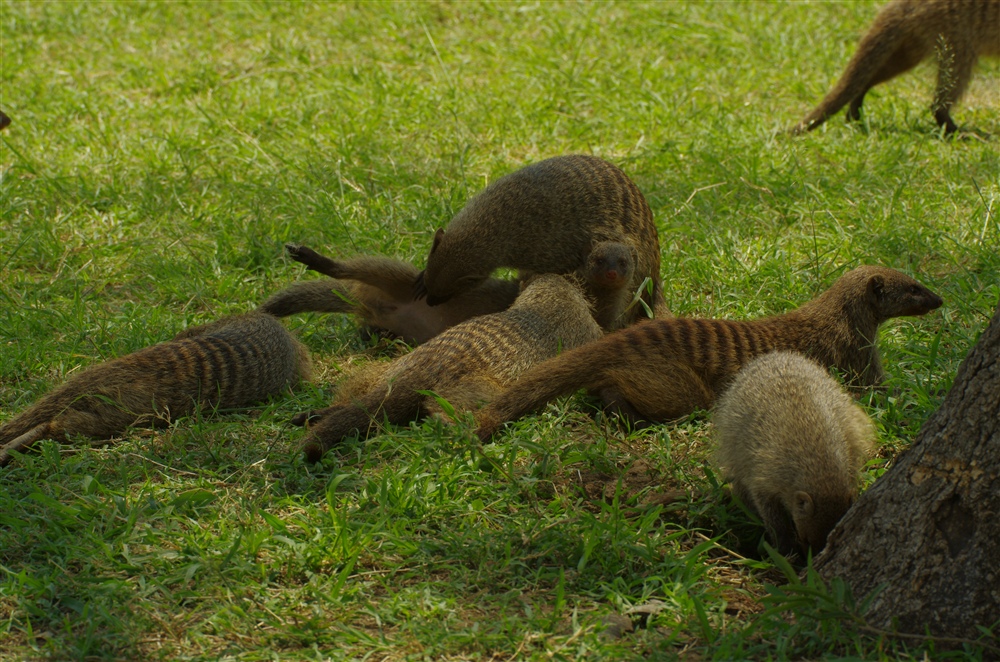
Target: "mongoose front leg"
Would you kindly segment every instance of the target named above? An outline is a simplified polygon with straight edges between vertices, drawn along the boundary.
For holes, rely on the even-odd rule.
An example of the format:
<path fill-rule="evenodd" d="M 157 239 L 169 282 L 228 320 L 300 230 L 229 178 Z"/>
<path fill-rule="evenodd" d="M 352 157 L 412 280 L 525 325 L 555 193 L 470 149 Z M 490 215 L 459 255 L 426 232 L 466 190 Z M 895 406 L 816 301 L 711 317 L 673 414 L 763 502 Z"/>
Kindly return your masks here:
<path fill-rule="evenodd" d="M 953 134 L 959 130 L 950 115 L 950 109 L 964 92 L 970 80 L 976 59 L 975 52 L 967 46 L 957 45 L 953 43 L 939 45 L 937 53 L 938 68 L 937 83 L 932 109 L 937 124 L 944 129 L 946 134 Z"/>

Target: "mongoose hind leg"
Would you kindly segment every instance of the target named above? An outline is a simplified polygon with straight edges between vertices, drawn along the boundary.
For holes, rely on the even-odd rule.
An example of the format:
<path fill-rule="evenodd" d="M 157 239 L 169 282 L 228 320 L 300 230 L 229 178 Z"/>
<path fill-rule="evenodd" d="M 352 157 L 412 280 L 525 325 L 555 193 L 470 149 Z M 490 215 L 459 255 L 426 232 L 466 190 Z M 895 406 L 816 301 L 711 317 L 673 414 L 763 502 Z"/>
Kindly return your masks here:
<path fill-rule="evenodd" d="M 864 98 L 867 93 L 872 87 L 889 80 L 915 67 L 923 58 L 923 52 L 906 44 L 901 44 L 873 75 L 859 94 L 850 101 L 846 116 L 848 121 L 858 121 L 861 117 L 861 110 Z"/>
<path fill-rule="evenodd" d="M 686 365 L 667 362 L 668 369 L 658 366 L 647 366 L 640 370 L 630 367 L 609 369 L 607 373 L 612 386 L 604 387 L 600 393 L 606 404 L 612 409 L 623 413 L 632 425 L 641 427 L 653 423 L 664 422 L 682 417 L 698 409 L 708 409 L 715 400 L 715 394 L 702 378 Z"/>
<path fill-rule="evenodd" d="M 969 83 L 976 60 L 976 52 L 967 45 L 963 46 L 953 41 L 945 45 L 939 45 L 937 55 L 938 68 L 937 83 L 932 109 L 937 124 L 945 129 L 945 134 L 953 134 L 959 130 L 950 115 L 950 109 L 965 91 Z"/>

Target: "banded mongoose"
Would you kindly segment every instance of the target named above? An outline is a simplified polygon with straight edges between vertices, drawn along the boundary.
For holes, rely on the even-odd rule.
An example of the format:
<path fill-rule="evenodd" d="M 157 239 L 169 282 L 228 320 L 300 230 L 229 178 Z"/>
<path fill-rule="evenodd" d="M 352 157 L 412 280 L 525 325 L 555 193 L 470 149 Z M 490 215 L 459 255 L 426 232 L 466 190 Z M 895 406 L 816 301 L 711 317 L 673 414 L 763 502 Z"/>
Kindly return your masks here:
<path fill-rule="evenodd" d="M 959 129 L 950 116 L 951 107 L 964 93 L 971 78 L 973 67 L 980 55 L 1000 56 L 1000 0 L 893 0 L 880 11 L 871 27 L 861 40 L 856 52 L 839 80 L 817 107 L 792 129 L 793 134 L 811 131 L 848 104 L 847 119 L 853 121 L 860 119 L 860 111 L 865 94 L 874 86 L 909 70 L 933 53 L 936 57 L 938 72 L 934 98 L 931 108 L 937 124 L 950 134 Z"/>
<path fill-rule="evenodd" d="M 628 246 L 634 255 L 635 269 L 626 286 L 630 295 L 641 291 L 645 305 L 623 306 L 619 290 L 609 293 L 593 286 L 587 288 L 603 318 L 605 331 L 623 327 L 647 316 L 646 308 L 655 315 L 668 315 L 662 293 L 658 234 L 648 204 L 639 189 L 619 168 L 599 158 L 587 155 L 568 155 L 543 160 L 506 175 L 472 198 L 444 229 L 438 229 L 424 270 L 415 291 L 432 306 L 439 305 L 480 283 L 499 267 L 515 268 L 527 273 L 575 273 L 585 282 L 588 256 L 598 243 L 612 241 Z M 618 304 L 609 307 L 608 300 Z"/>
<path fill-rule="evenodd" d="M 365 439 L 383 422 L 401 424 L 437 411 L 436 401 L 419 391 L 432 391 L 449 402 L 458 411 L 472 409 L 495 396 L 532 366 L 558 353 L 599 338 L 602 333 L 592 316 L 588 302 L 572 277 L 547 274 L 530 277 L 518 298 L 508 310 L 475 318 L 447 330 L 411 352 L 373 371 L 363 372 L 359 383 L 349 380 L 341 390 L 340 402 L 329 408 L 300 415 L 292 421 L 313 423 L 302 446 L 309 461 L 316 461 L 335 444 L 355 432 Z"/>
<path fill-rule="evenodd" d="M 272 316 L 260 313 L 250 313 L 187 329 L 174 339 L 88 368 L 68 380 L 0 428 L 0 466 L 9 462 L 11 450 L 22 450 L 41 439 L 65 440 L 67 435 L 76 434 L 107 438 L 137 424 L 164 424 L 175 418 L 211 408 L 225 409 L 251 405 L 310 378 L 309 352 Z"/>
<path fill-rule="evenodd" d="M 441 305 L 432 307 L 423 299 L 414 299 L 413 290 L 419 271 L 416 267 L 398 260 L 375 256 L 338 260 L 328 258 L 305 246 L 287 244 L 286 248 L 290 257 L 331 278 L 297 283 L 276 293 L 260 306 L 261 311 L 280 317 L 303 312 L 330 312 L 355 314 L 362 319 L 367 327 L 386 332 L 411 344 L 421 344 L 448 328 L 474 317 L 506 310 L 518 296 L 519 283 L 493 278 L 489 278 Z"/>
<path fill-rule="evenodd" d="M 824 546 L 828 535 L 853 502 L 858 493 L 860 472 L 873 448 L 875 432 L 870 418 L 826 370 L 800 353 L 780 351 L 757 357 L 740 370 L 728 389 L 720 397 L 712 415 L 718 438 L 716 460 L 736 496 L 760 515 L 772 543 L 782 555 L 810 550 L 816 555 Z"/>
<path fill-rule="evenodd" d="M 535 410 L 556 397 L 584 388 L 597 391 L 608 405 L 636 425 L 671 420 L 710 406 L 741 367 L 758 355 L 781 349 L 803 352 L 824 365 L 839 368 L 854 384 L 870 386 L 882 383 L 884 375 L 875 343 L 879 324 L 893 317 L 924 314 L 941 306 L 941 298 L 910 277 L 892 269 L 875 266 L 859 266 L 840 277 L 829 290 L 794 311 L 755 321 L 675 318 L 650 320 L 608 335 L 594 343 L 564 353 L 533 368 L 476 415 L 480 440 L 489 440 L 504 421 L 513 420 Z"/>

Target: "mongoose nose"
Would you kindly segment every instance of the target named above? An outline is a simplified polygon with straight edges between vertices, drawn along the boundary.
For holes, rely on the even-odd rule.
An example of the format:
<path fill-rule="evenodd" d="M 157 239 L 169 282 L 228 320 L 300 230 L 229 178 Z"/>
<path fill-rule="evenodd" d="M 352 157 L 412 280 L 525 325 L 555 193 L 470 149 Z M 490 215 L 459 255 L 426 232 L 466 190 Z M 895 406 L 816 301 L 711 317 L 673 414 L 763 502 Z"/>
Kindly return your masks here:
<path fill-rule="evenodd" d="M 618 277 L 618 273 L 614 270 L 608 270 L 606 273 L 606 279 L 610 281 L 615 281 Z"/>

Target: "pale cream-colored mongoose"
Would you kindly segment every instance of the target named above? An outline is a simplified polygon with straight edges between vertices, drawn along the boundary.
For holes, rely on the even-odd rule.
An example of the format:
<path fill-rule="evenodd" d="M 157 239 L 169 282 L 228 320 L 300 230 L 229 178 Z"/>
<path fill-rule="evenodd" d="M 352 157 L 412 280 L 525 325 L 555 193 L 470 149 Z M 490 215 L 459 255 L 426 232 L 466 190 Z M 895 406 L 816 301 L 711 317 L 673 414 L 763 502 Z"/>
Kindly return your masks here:
<path fill-rule="evenodd" d="M 875 430 L 869 417 L 827 370 L 800 353 L 780 351 L 759 356 L 742 368 L 717 402 L 712 416 L 718 437 L 716 460 L 736 496 L 760 515 L 772 543 L 783 554 L 812 551 L 814 555 L 824 547 L 827 536 L 853 502 L 858 493 L 860 472 L 874 447 Z"/>
<path fill-rule="evenodd" d="M 437 410 L 436 400 L 420 392 L 432 391 L 449 402 L 458 411 L 472 409 L 495 396 L 532 366 L 558 353 L 599 338 L 602 333 L 592 316 L 588 302 L 573 277 L 546 274 L 531 277 L 512 306 L 503 312 L 477 317 L 449 329 L 407 354 L 375 370 L 362 373 L 360 385 L 349 382 L 343 387 L 339 403 L 329 408 L 300 415 L 293 421 L 313 423 L 302 446 L 309 461 L 316 461 L 329 449 L 344 438 L 355 433 L 365 439 L 384 421 L 393 424 L 405 423 Z"/>
<path fill-rule="evenodd" d="M 601 242 L 614 242 L 628 246 L 634 257 L 634 271 L 625 288 L 631 295 L 640 291 L 646 305 L 620 306 L 622 310 L 609 310 L 605 298 L 623 302 L 618 290 L 609 294 L 596 287 L 587 288 L 598 310 L 605 310 L 605 331 L 624 327 L 646 316 L 646 307 L 655 315 L 669 315 L 662 294 L 658 233 L 649 207 L 638 187 L 619 168 L 595 156 L 568 155 L 543 160 L 506 175 L 472 198 L 444 229 L 437 230 L 426 266 L 414 291 L 434 307 L 480 283 L 499 267 L 517 268 L 525 273 L 576 273 L 585 283 L 588 255 Z"/>
<path fill-rule="evenodd" d="M 973 67 L 980 55 L 1000 56 L 1000 0 L 894 0 L 883 8 L 868 31 L 861 40 L 856 52 L 838 82 L 817 107 L 792 129 L 793 134 L 813 130 L 848 103 L 848 120 L 858 120 L 864 96 L 870 88 L 909 70 L 933 53 L 936 57 L 938 72 L 932 109 L 936 122 L 950 134 L 958 129 L 950 114 L 951 107 L 964 93 L 971 78 Z"/>
<path fill-rule="evenodd" d="M 438 306 L 429 306 L 424 298 L 414 299 L 412 289 L 418 270 L 407 263 L 384 257 L 362 257 L 339 261 L 326 257 L 305 246 L 288 244 L 289 256 L 311 269 L 332 278 L 295 284 L 272 295 L 259 309 L 279 317 L 304 312 L 340 312 L 356 314 L 364 320 L 366 327 L 388 333 L 411 344 L 423 343 L 450 327 L 477 316 L 506 310 L 518 295 L 518 282 L 490 278 Z M 601 242 L 593 248 L 582 271 L 585 291 L 600 293 L 595 302 L 594 318 L 602 327 L 611 323 L 620 312 L 632 304 L 633 294 L 628 287 L 635 269 L 635 257 L 629 246 L 616 242 Z"/>
<path fill-rule="evenodd" d="M 252 405 L 311 377 L 309 353 L 272 315 L 250 313 L 187 329 L 174 339 L 88 368 L 68 380 L 0 428 L 0 466 L 9 462 L 11 450 L 22 450 L 40 439 L 64 440 L 67 435 L 77 434 L 106 439 L 136 424 L 163 424 L 172 419 L 210 408 L 225 409 Z"/>
<path fill-rule="evenodd" d="M 841 276 L 825 293 L 791 312 L 759 320 L 745 321 L 675 318 L 649 320 L 616 332 L 586 346 L 568 351 L 533 368 L 476 415 L 480 440 L 489 440 L 502 423 L 536 410 L 554 398 L 584 388 L 598 392 L 609 406 L 636 424 L 667 421 L 710 406 L 740 368 L 757 355 L 781 349 L 803 352 L 824 365 L 838 368 L 856 385 L 878 385 L 884 376 L 875 341 L 879 324 L 893 317 L 924 314 L 941 306 L 941 298 L 910 277 L 886 267 L 860 266 Z"/>
<path fill-rule="evenodd" d="M 448 328 L 477 316 L 506 310 L 517 297 L 519 290 L 518 282 L 489 278 L 441 305 L 432 307 L 423 299 L 414 299 L 413 290 L 419 271 L 416 267 L 395 259 L 373 256 L 339 260 L 328 258 L 305 246 L 288 244 L 286 248 L 289 256 L 313 270 L 331 278 L 297 283 L 274 294 L 259 307 L 261 311 L 280 317 L 303 312 L 329 312 L 354 314 L 361 318 L 367 327 L 386 332 L 411 344 L 421 344 Z"/>

